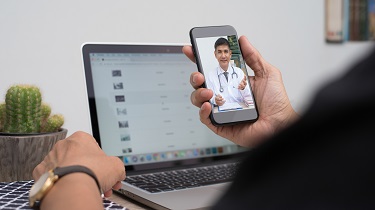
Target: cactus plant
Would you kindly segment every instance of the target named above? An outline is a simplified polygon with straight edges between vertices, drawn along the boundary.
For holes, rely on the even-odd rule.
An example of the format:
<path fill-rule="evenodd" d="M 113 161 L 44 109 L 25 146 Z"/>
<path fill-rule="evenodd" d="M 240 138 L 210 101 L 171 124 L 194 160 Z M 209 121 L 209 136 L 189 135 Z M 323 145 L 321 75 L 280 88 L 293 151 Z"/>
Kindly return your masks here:
<path fill-rule="evenodd" d="M 51 112 L 51 109 L 49 105 L 42 103 L 42 95 L 38 87 L 31 85 L 14 85 L 8 89 L 5 98 L 5 104 L 0 104 L 0 132 L 9 133 L 20 133 L 24 134 L 29 133 L 54 132 L 58 130 L 64 124 L 64 119 L 62 115 L 56 115 L 50 116 Z"/>
<path fill-rule="evenodd" d="M 3 126 L 5 114 L 5 103 L 0 103 L 0 131 L 4 130 L 3 129 Z"/>
<path fill-rule="evenodd" d="M 42 124 L 41 132 L 49 132 L 56 131 L 63 125 L 64 121 L 64 119 L 62 115 L 61 114 L 57 114 L 48 118 L 44 124 Z"/>

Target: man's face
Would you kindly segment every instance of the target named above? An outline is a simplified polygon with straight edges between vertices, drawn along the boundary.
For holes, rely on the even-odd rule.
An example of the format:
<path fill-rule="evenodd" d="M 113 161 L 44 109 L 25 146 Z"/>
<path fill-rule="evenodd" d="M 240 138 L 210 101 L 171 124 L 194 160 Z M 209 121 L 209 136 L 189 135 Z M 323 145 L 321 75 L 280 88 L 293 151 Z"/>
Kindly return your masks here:
<path fill-rule="evenodd" d="M 222 70 L 227 70 L 229 62 L 230 62 L 231 56 L 231 51 L 227 45 L 218 45 L 215 51 L 215 56 L 219 63 L 219 65 L 224 69 Z"/>

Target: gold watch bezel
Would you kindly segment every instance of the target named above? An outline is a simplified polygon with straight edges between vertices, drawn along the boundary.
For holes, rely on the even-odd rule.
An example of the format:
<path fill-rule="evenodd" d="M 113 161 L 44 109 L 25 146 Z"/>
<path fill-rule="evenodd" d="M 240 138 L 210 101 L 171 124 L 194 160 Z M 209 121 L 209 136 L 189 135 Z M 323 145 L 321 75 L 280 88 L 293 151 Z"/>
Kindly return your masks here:
<path fill-rule="evenodd" d="M 30 207 L 34 207 L 35 203 L 38 201 L 42 200 L 42 199 L 52 187 L 57 180 L 58 180 L 58 176 L 54 174 L 54 172 L 53 170 L 49 170 L 49 171 L 43 174 L 34 184 L 31 188 L 29 194 L 29 201 Z"/>

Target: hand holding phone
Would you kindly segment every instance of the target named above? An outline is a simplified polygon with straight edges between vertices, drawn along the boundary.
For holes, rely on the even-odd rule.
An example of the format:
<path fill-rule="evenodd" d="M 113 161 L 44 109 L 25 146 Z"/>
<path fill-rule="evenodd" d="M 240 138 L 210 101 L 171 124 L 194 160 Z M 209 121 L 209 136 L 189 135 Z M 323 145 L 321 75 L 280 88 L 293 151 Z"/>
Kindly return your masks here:
<path fill-rule="evenodd" d="M 230 140 L 238 145 L 249 147 L 253 147 L 259 144 L 265 140 L 271 135 L 285 128 L 295 121 L 299 116 L 294 110 L 290 102 L 282 79 L 282 75 L 279 69 L 267 62 L 245 36 L 240 36 L 238 42 L 240 43 L 242 53 L 247 64 L 254 73 L 253 80 L 247 81 L 254 92 L 255 99 L 262 99 L 257 101 L 256 107 L 258 107 L 259 117 L 254 123 L 239 123 L 232 126 L 215 126 L 210 118 L 213 110 L 212 105 L 209 101 L 214 95 L 213 91 L 210 91 L 206 88 L 200 88 L 205 86 L 205 79 L 203 74 L 199 72 L 193 72 L 190 77 L 190 82 L 194 90 L 191 95 L 191 100 L 192 104 L 200 108 L 199 115 L 201 122 L 218 135 Z M 194 55 L 192 46 L 184 46 L 182 50 L 187 57 L 194 62 L 197 62 L 197 58 Z"/>
<path fill-rule="evenodd" d="M 210 100 L 212 107 L 212 111 L 210 115 L 210 119 L 215 126 L 239 123 L 242 122 L 255 122 L 258 118 L 258 113 L 255 101 L 251 89 L 245 64 L 244 64 L 235 29 L 231 26 L 210 26 L 208 27 L 195 27 L 190 30 L 190 38 L 198 69 L 205 77 L 205 81 L 203 87 L 210 89 L 214 92 L 214 96 Z"/>

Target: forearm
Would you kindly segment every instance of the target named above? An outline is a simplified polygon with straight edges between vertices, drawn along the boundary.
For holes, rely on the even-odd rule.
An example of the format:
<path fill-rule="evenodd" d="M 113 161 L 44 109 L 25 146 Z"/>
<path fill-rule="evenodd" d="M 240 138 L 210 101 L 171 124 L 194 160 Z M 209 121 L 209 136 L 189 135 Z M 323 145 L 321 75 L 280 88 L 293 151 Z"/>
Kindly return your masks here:
<path fill-rule="evenodd" d="M 46 195 L 41 204 L 41 209 L 48 210 L 48 209 L 61 210 L 69 209 L 73 210 L 77 209 L 97 209 L 103 210 L 103 205 L 99 190 L 96 184 L 94 179 L 88 175 L 83 173 L 73 173 L 68 175 L 67 175 L 58 180 L 52 188 Z"/>

